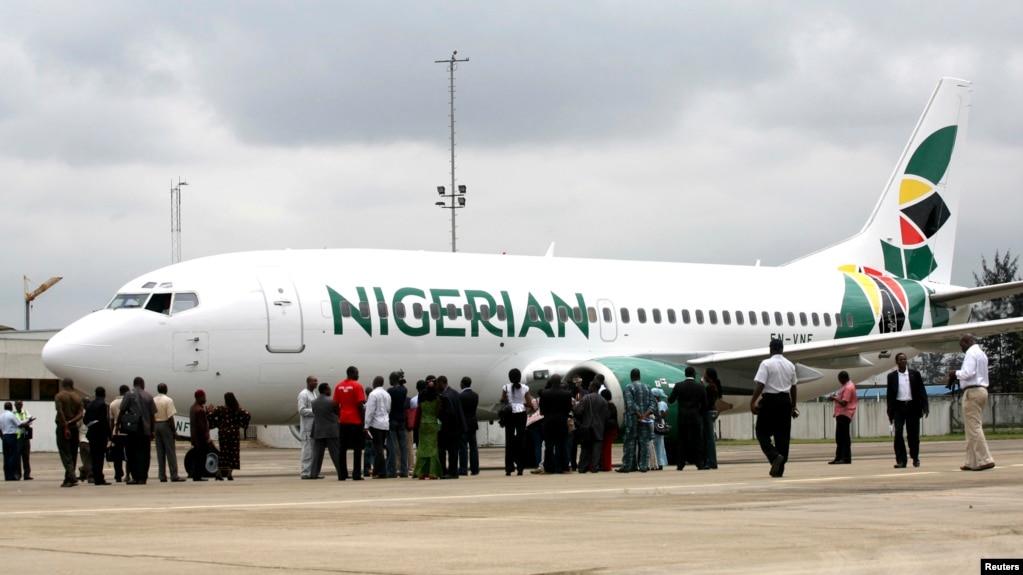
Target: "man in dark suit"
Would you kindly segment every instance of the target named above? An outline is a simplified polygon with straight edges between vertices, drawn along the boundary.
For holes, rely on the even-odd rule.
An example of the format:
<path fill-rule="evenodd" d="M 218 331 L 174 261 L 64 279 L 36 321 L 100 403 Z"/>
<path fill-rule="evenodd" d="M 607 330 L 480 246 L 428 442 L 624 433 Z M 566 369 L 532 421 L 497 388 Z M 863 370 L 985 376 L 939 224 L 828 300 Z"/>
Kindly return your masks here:
<path fill-rule="evenodd" d="M 887 412 L 890 423 L 894 426 L 894 448 L 896 459 L 895 468 L 904 468 L 908 465 L 906 446 L 903 439 L 903 429 L 905 426 L 909 447 L 909 456 L 913 461 L 913 467 L 920 467 L 919 452 L 919 441 L 920 419 L 929 415 L 928 399 L 921 375 L 918 371 L 907 368 L 907 356 L 903 353 L 898 353 L 895 358 L 897 370 L 888 374 L 887 383 Z"/>
<path fill-rule="evenodd" d="M 545 449 L 543 463 L 543 474 L 571 473 L 567 449 L 571 446 L 568 435 L 568 419 L 572 411 L 572 399 L 571 392 L 563 385 L 561 376 L 556 374 L 550 377 L 550 387 L 543 390 L 539 400 L 539 407 L 542 414 L 543 436 Z"/>
<path fill-rule="evenodd" d="M 441 410 L 439 416 L 441 426 L 438 438 L 438 447 L 443 475 L 441 479 L 455 479 L 459 478 L 458 463 L 458 454 L 460 441 L 467 428 L 465 417 L 462 410 L 460 394 L 449 386 L 446 376 L 437 377 L 437 388 L 441 403 Z"/>
<path fill-rule="evenodd" d="M 344 479 L 341 470 L 339 411 L 338 405 L 331 400 L 331 386 L 326 383 L 321 383 L 318 388 L 319 395 L 312 403 L 313 420 L 311 434 L 313 442 L 311 470 L 309 475 L 303 479 L 322 479 L 320 472 L 322 467 L 324 448 L 328 451 L 334 466 L 339 481 Z"/>
<path fill-rule="evenodd" d="M 705 444 L 703 434 L 703 421 L 704 415 L 708 410 L 708 402 L 707 393 L 703 386 L 695 380 L 696 370 L 690 366 L 685 368 L 685 379 L 675 384 L 670 395 L 667 400 L 669 404 L 677 401 L 676 438 L 678 446 L 678 455 L 676 469 L 682 471 L 687 463 L 692 463 L 699 469 L 705 469 Z"/>
<path fill-rule="evenodd" d="M 478 428 L 477 412 L 479 401 L 479 395 L 471 389 L 472 380 L 468 377 L 462 377 L 460 384 L 460 402 L 466 425 L 466 429 L 460 442 L 459 453 L 459 476 L 468 474 L 479 475 L 479 455 L 476 435 Z"/>
<path fill-rule="evenodd" d="M 92 473 L 95 486 L 110 485 L 105 479 L 103 473 L 106 449 L 111 435 L 108 406 L 105 400 L 105 387 L 96 387 L 95 398 L 85 410 L 82 422 L 87 426 L 86 436 L 89 442 Z"/>

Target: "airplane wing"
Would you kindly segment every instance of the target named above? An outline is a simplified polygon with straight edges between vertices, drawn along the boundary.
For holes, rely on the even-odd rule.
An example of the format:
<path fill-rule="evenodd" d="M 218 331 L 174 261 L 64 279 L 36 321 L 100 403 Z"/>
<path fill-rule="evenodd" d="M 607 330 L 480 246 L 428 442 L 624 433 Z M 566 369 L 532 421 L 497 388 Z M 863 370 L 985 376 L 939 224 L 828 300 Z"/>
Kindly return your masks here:
<path fill-rule="evenodd" d="M 1023 281 L 1017 281 L 999 284 L 982 286 L 932 295 L 930 299 L 931 303 L 947 307 L 955 307 L 1015 295 L 1023 292 Z"/>
<path fill-rule="evenodd" d="M 1007 333 L 1023 331 L 1023 317 L 1020 317 L 908 331 L 787 345 L 784 356 L 797 365 L 797 375 L 801 383 L 818 379 L 822 375 L 814 368 L 827 369 L 845 369 L 870 366 L 876 363 L 864 355 L 877 354 L 879 359 L 887 359 L 889 350 L 911 348 L 923 352 L 959 352 L 958 342 L 962 334 L 971 333 L 978 338 Z M 717 353 L 690 359 L 687 365 L 700 366 L 715 366 L 719 371 L 723 369 L 732 372 L 750 374 L 755 373 L 760 361 L 769 357 L 766 343 L 761 349 Z"/>

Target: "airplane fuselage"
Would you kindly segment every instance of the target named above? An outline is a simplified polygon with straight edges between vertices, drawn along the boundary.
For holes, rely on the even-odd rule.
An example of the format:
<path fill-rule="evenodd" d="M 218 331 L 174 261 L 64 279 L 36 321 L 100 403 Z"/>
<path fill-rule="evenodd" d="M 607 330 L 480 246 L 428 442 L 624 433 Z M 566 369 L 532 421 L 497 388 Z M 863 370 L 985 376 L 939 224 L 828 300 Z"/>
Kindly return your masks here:
<path fill-rule="evenodd" d="M 765 348 L 773 336 L 792 344 L 966 322 L 969 308 L 950 312 L 929 306 L 930 286 L 908 280 L 878 279 L 844 272 L 811 273 L 783 268 L 371 250 L 287 250 L 231 254 L 198 259 L 156 270 L 126 284 L 107 308 L 93 313 L 55 335 L 44 351 L 44 363 L 57 375 L 74 378 L 81 390 L 104 384 L 109 390 L 140 375 L 150 383 L 167 382 L 172 396 L 189 397 L 195 389 L 204 389 L 214 404 L 229 390 L 254 414 L 253 424 L 277 424 L 297 421 L 295 398 L 308 374 L 325 381 L 340 381 L 349 365 L 358 366 L 366 386 L 374 376 L 404 368 L 411 384 L 429 374 L 445 374 L 454 382 L 468 375 L 480 397 L 481 417 L 492 417 L 510 368 L 520 368 L 532 390 L 540 389 L 550 374 L 580 373 L 587 377 L 607 365 L 613 396 L 621 408 L 622 366 L 634 357 L 648 384 L 673 383 L 688 358 L 737 349 Z M 722 377 L 728 398 L 739 410 L 747 404 L 753 371 Z M 837 388 L 836 369 L 800 383 L 800 396 L 809 399 Z M 856 381 L 892 368 L 888 361 L 847 369 Z"/>

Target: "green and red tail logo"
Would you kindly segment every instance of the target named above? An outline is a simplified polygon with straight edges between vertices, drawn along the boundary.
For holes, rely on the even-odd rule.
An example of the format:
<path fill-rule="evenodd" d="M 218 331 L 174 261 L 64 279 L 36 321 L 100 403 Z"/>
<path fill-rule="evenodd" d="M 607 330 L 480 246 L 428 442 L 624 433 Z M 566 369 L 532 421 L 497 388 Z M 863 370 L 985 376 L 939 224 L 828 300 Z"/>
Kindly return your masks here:
<path fill-rule="evenodd" d="M 925 139 L 915 151 L 907 164 L 899 190 L 899 218 L 901 243 L 896 244 L 881 240 L 886 272 L 897 277 L 922 280 L 928 277 L 939 265 L 926 242 L 939 231 L 951 215 L 948 207 L 938 192 L 938 186 L 944 177 L 951 159 L 958 127 L 953 125 L 938 130 Z"/>

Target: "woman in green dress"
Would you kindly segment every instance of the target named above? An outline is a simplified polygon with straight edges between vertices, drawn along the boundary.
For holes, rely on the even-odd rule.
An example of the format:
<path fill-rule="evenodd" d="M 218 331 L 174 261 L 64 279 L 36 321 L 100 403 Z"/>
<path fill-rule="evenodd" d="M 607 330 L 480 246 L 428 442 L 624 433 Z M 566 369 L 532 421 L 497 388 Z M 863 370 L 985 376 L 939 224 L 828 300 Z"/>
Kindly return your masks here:
<path fill-rule="evenodd" d="M 427 381 L 425 389 L 418 396 L 419 422 L 419 440 L 416 453 L 416 461 L 413 475 L 422 480 L 427 479 L 438 479 L 441 473 L 441 466 L 438 454 L 438 436 L 439 426 L 438 415 L 440 408 L 440 401 L 437 395 L 434 381 Z"/>

